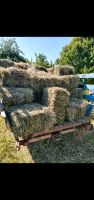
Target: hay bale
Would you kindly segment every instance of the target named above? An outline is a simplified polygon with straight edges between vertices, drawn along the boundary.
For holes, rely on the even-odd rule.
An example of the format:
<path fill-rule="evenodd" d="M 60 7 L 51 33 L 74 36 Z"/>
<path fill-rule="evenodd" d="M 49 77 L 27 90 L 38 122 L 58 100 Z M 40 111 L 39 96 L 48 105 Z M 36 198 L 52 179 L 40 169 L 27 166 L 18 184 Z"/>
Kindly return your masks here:
<path fill-rule="evenodd" d="M 83 99 L 83 89 L 81 88 L 77 88 L 73 89 L 73 91 L 71 93 L 70 98 L 72 98 Z"/>
<path fill-rule="evenodd" d="M 78 119 L 84 118 L 85 116 L 87 104 L 88 104 L 87 101 L 83 100 L 75 99 L 77 98 L 73 98 L 69 100 L 68 105 L 66 108 L 66 118 L 65 116 L 66 120 L 71 121 L 76 121 Z"/>
<path fill-rule="evenodd" d="M 37 67 L 32 67 L 28 69 L 28 73 L 31 75 L 36 76 L 46 76 L 48 72 L 47 70 L 42 67 L 39 68 L 39 65 L 37 69 Z"/>
<path fill-rule="evenodd" d="M 0 59 L 0 66 L 5 68 L 10 67 L 15 65 L 15 62 L 12 61 L 7 59 Z"/>
<path fill-rule="evenodd" d="M 16 65 L 14 67 L 18 68 L 16 69 L 21 69 L 26 70 L 32 67 L 31 66 L 31 65 L 27 63 L 19 62 L 14 64 Z"/>
<path fill-rule="evenodd" d="M 53 74 L 54 74 L 54 67 L 46 69 L 48 70 L 48 73 Z"/>
<path fill-rule="evenodd" d="M 3 82 L 3 86 L 8 86 L 12 87 L 10 86 L 15 87 L 13 86 L 17 87 L 15 86 L 19 87 L 20 85 L 20 88 L 23 84 L 23 88 L 24 87 L 28 86 L 26 81 L 30 81 L 28 79 L 29 77 L 27 72 L 26 74 L 26 70 L 18 69 L 14 67 L 10 67 L 12 68 L 7 68 L 6 70 L 2 70 Z"/>
<path fill-rule="evenodd" d="M 7 85 L 11 86 L 9 85 L 17 86 L 21 85 L 23 87 L 31 86 L 33 83 L 34 80 L 34 84 L 36 80 L 36 85 L 39 84 L 39 85 L 43 84 L 44 86 L 44 88 L 48 86 L 53 86 L 66 87 L 67 90 L 67 88 L 72 89 L 77 87 L 79 83 L 79 77 L 75 75 L 62 76 L 58 77 L 59 76 L 49 75 L 49 74 L 45 72 L 42 72 L 38 75 L 36 72 L 32 74 L 30 74 L 30 70 L 23 70 L 19 69 L 19 70 L 13 67 L 12 67 L 8 69 L 7 69 L 2 72 L 4 76 L 3 83 L 5 85 Z M 43 75 L 41 74 L 43 73 Z M 45 77 L 44 75 L 45 73 Z"/>
<path fill-rule="evenodd" d="M 16 105 L 22 105 L 28 103 L 32 103 L 34 101 L 34 97 L 33 90 L 30 88 L 20 88 L 10 87 L 12 88 L 8 87 L 2 87 L 2 94 L 3 100 L 3 104 L 6 110 L 9 106 Z"/>
<path fill-rule="evenodd" d="M 70 92 L 75 88 L 77 88 L 79 83 L 79 79 L 80 80 L 78 76 L 76 75 L 69 75 L 65 76 L 61 76 L 57 78 L 59 87 L 60 87 L 61 84 L 61 88 L 62 87 L 66 89 Z"/>
<path fill-rule="evenodd" d="M 0 86 L 4 85 L 3 84 L 3 76 L 5 75 L 6 71 L 6 69 L 2 67 L 0 67 Z"/>
<path fill-rule="evenodd" d="M 49 109 L 53 112 L 54 112 L 56 116 L 57 124 L 62 124 L 64 122 L 65 118 L 65 108 L 66 108 L 69 96 L 69 93 L 65 89 L 57 87 L 52 87 L 48 88 L 45 88 L 43 93 L 42 102 L 45 105 L 49 106 Z"/>
<path fill-rule="evenodd" d="M 10 118 L 11 118 L 12 127 L 12 131 L 13 131 L 15 136 L 18 136 L 24 138 L 31 133 L 32 133 L 48 129 L 53 128 L 53 127 L 56 122 L 56 118 L 54 113 L 50 111 L 49 110 L 47 107 L 44 107 L 39 104 L 35 104 L 37 103 L 33 104 L 27 105 L 29 104 L 27 104 L 23 106 L 16 108 L 18 107 L 13 107 L 8 110 Z"/>
<path fill-rule="evenodd" d="M 64 66 L 60 65 L 55 65 L 53 74 L 56 75 L 60 76 L 65 75 L 71 75 L 75 74 L 75 70 L 73 66 L 65 65 Z"/>

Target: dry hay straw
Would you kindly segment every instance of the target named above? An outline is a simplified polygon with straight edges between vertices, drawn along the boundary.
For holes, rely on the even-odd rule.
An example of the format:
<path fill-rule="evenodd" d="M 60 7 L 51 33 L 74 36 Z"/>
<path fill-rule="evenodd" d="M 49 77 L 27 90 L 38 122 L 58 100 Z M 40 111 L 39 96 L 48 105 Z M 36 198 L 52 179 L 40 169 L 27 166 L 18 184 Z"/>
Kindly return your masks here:
<path fill-rule="evenodd" d="M 49 68 L 47 69 L 48 73 L 53 74 L 54 74 L 54 67 Z"/>
<path fill-rule="evenodd" d="M 70 97 L 72 98 L 83 99 L 83 89 L 81 88 L 77 88 L 73 89 L 73 91 L 71 93 Z"/>
<path fill-rule="evenodd" d="M 2 87 L 2 91 L 3 103 L 6 110 L 9 106 L 16 105 L 22 105 L 28 103 L 32 103 L 34 101 L 34 97 L 33 90 L 30 88 L 20 88 L 10 87 L 12 88 L 8 87 Z"/>
<path fill-rule="evenodd" d="M 12 125 L 12 131 L 14 134 L 16 138 L 18 136 L 24 138 L 28 135 L 32 133 L 44 130 L 47 130 L 53 128 L 55 123 L 56 123 L 56 118 L 54 113 L 50 111 L 49 110 L 48 108 L 43 106 L 39 104 L 34 103 L 32 104 L 26 104 L 22 106 L 17 107 L 15 106 L 8 109 L 10 110 L 8 110 Z"/>
<path fill-rule="evenodd" d="M 25 81 L 28 80 L 28 73 L 27 75 L 26 70 L 18 69 L 14 67 L 10 67 L 12 68 L 8 68 L 5 70 L 3 69 L 1 73 L 2 77 L 3 75 L 3 81 L 2 79 L 3 83 L 3 86 L 8 86 L 12 87 L 10 86 L 15 87 L 13 86 L 17 87 L 15 86 L 20 87 L 21 87 L 22 84 L 24 88 L 26 86 L 28 86 L 24 84 L 28 83 Z"/>
<path fill-rule="evenodd" d="M 4 67 L 0 67 L 0 86 L 4 85 L 3 84 L 3 76 L 5 75 L 6 71 L 6 69 Z"/>
<path fill-rule="evenodd" d="M 90 115 L 91 119 L 93 119 L 94 121 L 94 108 L 93 106 L 93 110 L 92 110 Z"/>
<path fill-rule="evenodd" d="M 65 65 L 64 66 L 60 65 L 55 65 L 53 70 L 53 67 L 52 69 L 52 73 L 55 75 L 61 76 L 64 75 L 74 75 L 75 74 L 75 70 L 73 66 Z"/>
<path fill-rule="evenodd" d="M 0 66 L 5 68 L 10 67 L 15 65 L 15 62 L 12 61 L 7 59 L 0 59 Z"/>
<path fill-rule="evenodd" d="M 37 65 L 33 66 L 32 67 L 28 69 L 28 73 L 31 75 L 36 76 L 46 76 L 48 72 L 46 68 L 39 66 L 35 66 Z"/>
<path fill-rule="evenodd" d="M 11 67 L 15 67 L 19 69 L 23 69 L 26 70 L 31 67 L 31 65 L 27 63 L 21 62 L 14 62 L 10 60 L 6 59 L 0 59 L 0 66 L 6 68 Z"/>
<path fill-rule="evenodd" d="M 58 87 L 62 87 L 66 89 L 68 89 L 68 91 L 70 91 L 77 87 L 79 83 L 79 77 L 75 75 L 60 76 L 54 75 L 50 75 L 49 73 L 42 71 L 37 70 L 33 71 L 32 69 L 25 70 L 14 68 L 16 67 L 10 67 L 12 68 L 7 68 L 7 69 L 2 71 L 3 81 L 3 86 L 16 87 L 31 87 L 34 91 L 34 93 L 36 97 L 36 99 L 39 98 L 41 98 L 43 89 L 46 87 L 52 87 L 56 86 Z"/>
<path fill-rule="evenodd" d="M 31 65 L 27 63 L 19 62 L 14 64 L 16 65 L 14 67 L 18 68 L 16 69 L 21 69 L 26 70 L 32 67 L 31 66 Z"/>
<path fill-rule="evenodd" d="M 86 109 L 88 102 L 84 100 L 80 100 L 75 98 L 71 98 L 68 103 L 68 106 L 66 108 L 66 120 L 71 121 L 76 121 L 77 119 L 81 119 L 85 117 Z"/>
<path fill-rule="evenodd" d="M 32 65 L 32 70 L 41 71 L 43 71 L 48 73 L 48 69 L 47 71 L 46 67 L 41 66 L 37 65 Z"/>
<path fill-rule="evenodd" d="M 69 89 L 73 89 L 73 88 L 77 87 L 77 86 L 79 83 L 79 77 L 75 75 L 62 76 L 58 77 L 59 76 L 49 75 L 48 73 L 44 72 L 40 72 L 40 73 L 38 76 L 39 70 L 38 73 L 36 71 L 31 73 L 30 74 L 31 69 L 27 70 L 15 69 L 17 68 L 12 67 L 3 71 L 2 72 L 2 73 L 4 76 L 3 84 L 6 85 L 12 86 L 11 85 L 15 86 L 19 86 L 19 85 L 23 87 L 25 87 L 35 85 L 35 88 L 37 84 L 42 86 L 44 88 L 48 86 L 53 86 L 64 87 Z M 34 85 L 33 83 L 34 81 Z"/>
<path fill-rule="evenodd" d="M 68 91 L 62 88 L 56 87 L 52 87 L 48 88 L 45 88 L 43 93 L 42 102 L 43 104 L 48 106 L 51 111 L 55 113 L 57 122 L 57 124 L 62 124 L 64 122 L 65 118 L 65 108 L 66 108 L 69 97 L 69 95 Z"/>

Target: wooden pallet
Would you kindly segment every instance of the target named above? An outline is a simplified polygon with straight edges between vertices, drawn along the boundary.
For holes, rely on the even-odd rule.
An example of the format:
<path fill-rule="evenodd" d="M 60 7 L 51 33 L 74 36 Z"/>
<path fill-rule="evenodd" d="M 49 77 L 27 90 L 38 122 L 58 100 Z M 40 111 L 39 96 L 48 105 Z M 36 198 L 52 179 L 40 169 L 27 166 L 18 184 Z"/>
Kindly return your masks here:
<path fill-rule="evenodd" d="M 21 140 L 18 139 L 16 143 L 16 147 L 18 151 L 19 150 L 21 145 L 27 146 L 27 145 L 41 140 L 48 139 L 54 137 L 58 137 L 56 136 L 67 134 L 73 132 L 79 128 L 83 126 L 85 127 L 85 126 L 89 128 L 89 129 L 93 128 L 91 124 L 90 119 L 85 120 L 87 119 L 83 120 L 81 123 L 81 121 L 73 122 L 67 122 L 60 126 L 56 126 L 52 129 L 48 130 L 44 130 L 40 132 L 29 134 L 25 139 Z"/>

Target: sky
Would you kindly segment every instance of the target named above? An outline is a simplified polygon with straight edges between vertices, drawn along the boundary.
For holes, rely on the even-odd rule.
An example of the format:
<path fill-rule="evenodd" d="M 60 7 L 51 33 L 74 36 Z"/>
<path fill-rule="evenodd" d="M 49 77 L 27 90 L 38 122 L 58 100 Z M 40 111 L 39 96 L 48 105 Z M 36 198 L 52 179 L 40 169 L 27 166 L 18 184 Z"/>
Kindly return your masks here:
<path fill-rule="evenodd" d="M 29 59 L 29 60 L 33 59 L 33 63 L 35 60 L 35 53 L 39 54 L 40 53 L 44 53 L 42 54 L 46 55 L 48 61 L 50 62 L 52 60 L 54 63 L 57 58 L 58 58 L 62 48 L 63 47 L 71 42 L 71 41 L 73 37 L 15 37 L 18 45 L 25 55 L 23 56 L 25 57 Z M 0 39 L 2 39 L 1 36 Z M 3 38 L 6 39 L 6 37 Z M 8 36 L 7 38 L 9 38 Z M 13 38 L 12 36 L 11 38 Z"/>

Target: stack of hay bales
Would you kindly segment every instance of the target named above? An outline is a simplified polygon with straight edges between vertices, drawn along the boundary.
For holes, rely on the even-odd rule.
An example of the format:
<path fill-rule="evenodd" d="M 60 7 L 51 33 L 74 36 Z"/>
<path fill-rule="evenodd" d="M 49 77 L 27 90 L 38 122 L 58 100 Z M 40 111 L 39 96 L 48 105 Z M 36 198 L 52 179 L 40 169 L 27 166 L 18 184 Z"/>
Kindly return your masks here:
<path fill-rule="evenodd" d="M 6 110 L 11 106 L 14 105 L 19 105 L 17 106 L 22 105 L 28 103 L 32 103 L 34 101 L 34 97 L 33 90 L 30 88 L 22 88 L 6 87 L 2 87 L 2 91 L 3 103 Z"/>
<path fill-rule="evenodd" d="M 69 93 L 65 89 L 57 87 L 52 87 L 50 88 L 45 88 L 43 93 L 42 102 L 43 104 L 48 106 L 50 110 L 54 112 L 56 116 L 57 124 L 62 124 L 64 122 L 65 118 L 65 108 L 66 108 L 69 97 Z"/>
<path fill-rule="evenodd" d="M 50 71 L 49 69 L 49 72 L 55 75 L 61 76 L 64 75 L 74 75 L 75 74 L 75 70 L 73 66 L 65 65 L 64 66 L 60 65 L 55 65 L 55 66 L 53 69 L 52 67 Z"/>
<path fill-rule="evenodd" d="M 73 89 L 73 88 L 77 87 L 79 83 L 79 77 L 76 75 L 72 75 L 62 76 L 52 75 L 46 72 L 37 70 L 33 71 L 32 68 L 27 69 L 29 70 L 18 69 L 14 67 L 10 67 L 12 68 L 3 69 L 1 72 L 2 81 L 2 85 L 5 87 L 19 87 L 28 88 L 28 87 L 32 88 L 34 92 L 35 100 L 37 102 L 41 102 L 41 98 L 43 93 L 44 88 L 49 87 L 59 87 L 67 89 L 70 93 Z"/>
<path fill-rule="evenodd" d="M 46 87 L 55 87 L 53 86 L 63 87 L 69 90 L 69 91 L 78 86 L 79 82 L 79 77 L 76 75 L 59 76 L 49 75 L 49 73 L 43 72 L 42 72 L 39 74 L 32 72 L 34 73 L 30 73 L 30 70 L 26 70 L 18 69 L 14 67 L 12 67 L 5 70 L 2 70 L 1 75 L 2 73 L 3 81 L 2 79 L 3 85 L 4 86 L 23 87 L 31 87 L 35 90 L 39 90 L 38 91 L 42 89 L 42 90 Z"/>
<path fill-rule="evenodd" d="M 86 110 L 88 102 L 84 100 L 80 100 L 75 98 L 70 98 L 72 99 L 69 99 L 68 105 L 66 109 L 66 120 L 71 121 L 76 121 L 77 119 L 81 119 L 85 117 Z"/>
<path fill-rule="evenodd" d="M 19 137 L 17 136 L 24 138 L 28 135 L 32 133 L 44 130 L 52 129 L 56 122 L 56 118 L 54 113 L 50 111 L 49 110 L 48 108 L 43 106 L 39 104 L 34 103 L 32 104 L 27 104 L 23 106 L 17 107 L 12 107 L 8 110 L 11 121 L 12 127 L 11 126 L 13 133 L 14 131 L 15 137 Z"/>
<path fill-rule="evenodd" d="M 81 95 L 81 90 L 78 86 L 80 81 L 79 77 L 75 73 L 74 68 L 69 66 L 56 66 L 50 70 L 46 69 L 43 67 L 35 65 L 35 66 L 22 63 L 17 63 L 12 66 L 7 68 L 3 67 L 4 68 L 0 67 L 0 76 L 3 99 L 4 106 L 9 114 L 12 124 L 12 129 L 16 136 L 26 137 L 27 135 L 31 133 L 48 129 L 53 128 L 57 124 L 62 124 L 65 120 L 72 121 L 79 119 L 84 117 L 86 110 L 86 102 L 79 100 L 82 96 Z"/>

